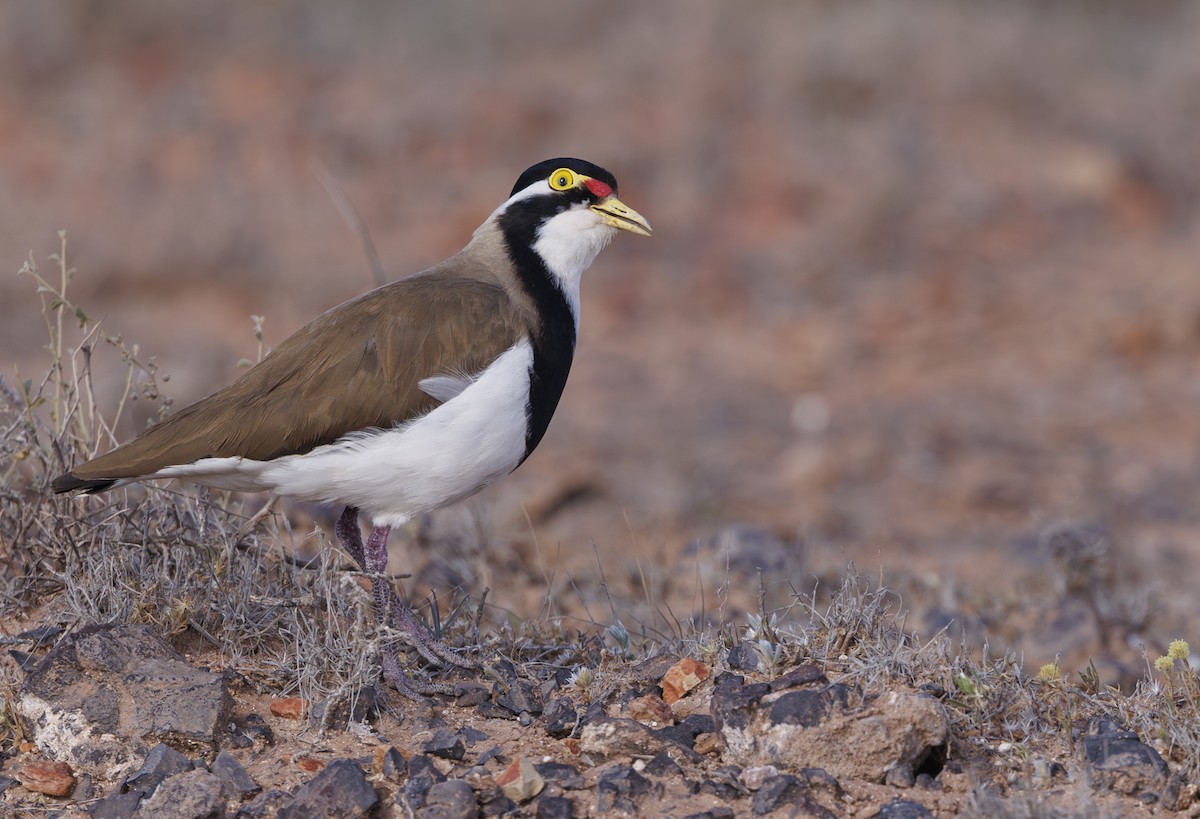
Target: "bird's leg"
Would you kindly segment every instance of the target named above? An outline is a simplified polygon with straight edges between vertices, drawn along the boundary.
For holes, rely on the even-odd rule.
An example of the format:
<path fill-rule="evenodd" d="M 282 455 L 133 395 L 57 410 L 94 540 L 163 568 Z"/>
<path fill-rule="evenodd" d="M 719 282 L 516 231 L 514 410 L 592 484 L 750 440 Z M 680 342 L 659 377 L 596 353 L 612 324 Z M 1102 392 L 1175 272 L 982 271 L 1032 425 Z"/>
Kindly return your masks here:
<path fill-rule="evenodd" d="M 335 524 L 335 534 L 342 548 L 346 550 L 364 572 L 369 572 L 358 520 L 358 508 L 347 506 Z M 384 648 L 384 678 L 401 694 L 417 701 L 424 701 L 424 693 L 433 693 L 406 675 L 400 666 L 394 642 L 389 642 Z M 379 606 L 378 593 L 374 594 L 377 616 L 384 627 L 388 626 L 386 609 Z M 372 592 L 376 592 L 382 585 L 380 578 L 372 575 Z"/>
<path fill-rule="evenodd" d="M 435 665 L 450 665 L 467 669 L 477 668 L 475 663 L 453 652 L 441 641 L 435 638 L 399 597 L 385 573 L 387 560 L 386 544 L 391 526 L 375 526 L 365 545 L 366 571 L 372 575 L 375 603 L 380 613 L 381 620 L 403 632 L 420 655 Z M 385 651 L 385 664 L 388 652 L 392 654 L 395 664 L 399 664 L 394 643 L 390 643 Z"/>
<path fill-rule="evenodd" d="M 374 600 L 380 624 L 385 627 L 394 625 L 409 636 L 414 646 L 422 656 L 436 665 L 450 664 L 460 667 L 475 668 L 470 661 L 452 652 L 442 643 L 434 638 L 416 618 L 395 592 L 385 573 L 387 560 L 386 541 L 391 527 L 375 527 L 365 547 L 362 541 L 357 508 L 347 506 L 335 525 L 335 533 L 339 542 L 365 573 L 371 576 Z M 384 646 L 384 677 L 403 694 L 419 699 L 418 688 L 423 693 L 448 692 L 438 685 L 425 686 L 412 681 L 402 669 L 395 642 L 389 642 Z"/>
<path fill-rule="evenodd" d="M 347 506 L 335 525 L 335 533 L 339 542 L 361 568 L 366 572 L 364 549 L 361 538 L 361 532 L 358 521 L 359 510 L 355 507 Z"/>

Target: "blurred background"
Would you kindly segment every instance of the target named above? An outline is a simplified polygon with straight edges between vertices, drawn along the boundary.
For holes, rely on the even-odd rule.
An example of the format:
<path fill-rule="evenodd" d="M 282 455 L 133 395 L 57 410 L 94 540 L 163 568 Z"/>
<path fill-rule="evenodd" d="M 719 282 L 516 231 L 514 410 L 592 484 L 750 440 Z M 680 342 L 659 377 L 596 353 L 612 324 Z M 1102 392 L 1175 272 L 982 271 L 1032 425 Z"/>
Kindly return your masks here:
<path fill-rule="evenodd" d="M 413 273 L 457 251 L 529 164 L 556 155 L 582 156 L 615 172 L 623 199 L 655 225 L 653 239 L 620 236 L 585 276 L 582 340 L 565 398 L 542 446 L 519 472 L 448 517 L 466 567 L 427 577 L 502 588 L 495 602 L 522 615 L 626 597 L 649 613 L 754 608 L 761 568 L 770 606 L 856 565 L 902 592 L 913 629 L 970 628 L 1039 662 L 1061 652 L 1067 664 L 1098 655 L 1135 666 L 1140 646 L 1200 635 L 1194 581 L 1200 570 L 1200 5 L 1182 2 L 767 2 L 736 4 L 699 0 L 366 2 L 16 2 L 0 5 L 0 267 L 0 334 L 6 378 L 45 369 L 44 328 L 32 282 L 14 274 L 30 253 L 44 271 L 65 228 L 77 301 L 159 362 L 177 408 L 228 383 L 257 349 L 250 315 L 265 315 L 265 342 L 271 346 L 320 312 L 373 286 L 368 260 L 321 180 L 328 175 L 360 213 L 392 277 Z M 96 359 L 98 391 L 117 394 L 120 361 Z M 400 548 L 406 568 L 427 565 L 428 553 Z"/>

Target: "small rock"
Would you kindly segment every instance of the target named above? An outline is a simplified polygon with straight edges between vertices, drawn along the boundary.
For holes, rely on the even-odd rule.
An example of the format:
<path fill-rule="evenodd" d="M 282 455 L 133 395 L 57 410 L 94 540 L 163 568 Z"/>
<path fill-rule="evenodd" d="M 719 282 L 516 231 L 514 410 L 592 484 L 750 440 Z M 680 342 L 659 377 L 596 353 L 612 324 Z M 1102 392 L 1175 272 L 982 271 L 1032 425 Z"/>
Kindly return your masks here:
<path fill-rule="evenodd" d="M 497 719 L 512 720 L 516 718 L 519 714 L 501 706 L 489 699 L 479 703 L 476 707 L 476 714 L 483 719 Z"/>
<path fill-rule="evenodd" d="M 625 710 L 629 717 L 655 728 L 673 725 L 675 721 L 674 713 L 669 705 L 659 696 L 652 694 L 647 694 L 632 700 L 627 704 Z"/>
<path fill-rule="evenodd" d="M 16 649 L 9 649 L 8 653 L 11 659 L 15 661 L 21 671 L 26 673 L 32 670 L 41 659 L 39 655 L 33 654 Z"/>
<path fill-rule="evenodd" d="M 470 746 L 472 746 L 479 742 L 487 741 L 489 737 L 486 733 L 471 726 L 465 726 L 460 733 L 466 743 Z"/>
<path fill-rule="evenodd" d="M 692 714 L 676 725 L 667 725 L 657 731 L 658 736 L 673 742 L 690 750 L 694 748 L 696 738 L 701 734 L 714 732 L 714 724 L 711 716 L 704 714 Z"/>
<path fill-rule="evenodd" d="M 378 795 L 368 782 L 363 772 L 356 763 L 348 759 L 338 759 L 329 763 L 324 770 L 299 789 L 289 803 L 279 810 L 278 819 L 305 819 L 318 816 L 330 819 L 356 819 L 367 814 L 379 801 Z"/>
<path fill-rule="evenodd" d="M 875 819 L 932 819 L 933 815 L 926 807 L 915 801 L 900 799 L 895 799 L 883 805 L 875 815 Z"/>
<path fill-rule="evenodd" d="M 853 692 L 844 684 L 836 683 L 821 689 L 790 691 L 777 698 L 772 704 L 768 717 L 771 724 L 778 725 L 798 725 L 808 728 L 815 727 L 836 711 L 845 710 L 849 707 Z"/>
<path fill-rule="evenodd" d="M 63 762 L 43 759 L 32 759 L 21 765 L 16 775 L 23 787 L 30 791 L 56 797 L 66 796 L 70 794 L 75 785 L 75 779 L 71 766 Z"/>
<path fill-rule="evenodd" d="M 235 819 L 277 819 L 281 808 L 292 800 L 292 795 L 286 791 L 275 789 L 260 794 L 239 809 L 235 815 Z"/>
<path fill-rule="evenodd" d="M 1191 782 L 1181 771 L 1174 771 L 1162 793 L 1162 804 L 1168 811 L 1180 812 L 1189 808 L 1196 799 L 1200 788 L 1195 782 Z"/>
<path fill-rule="evenodd" d="M 657 777 L 683 777 L 683 771 L 677 762 L 672 758 L 668 752 L 664 751 L 656 755 L 646 762 L 640 772 Z"/>
<path fill-rule="evenodd" d="M 792 775 L 781 775 L 765 780 L 752 799 L 752 809 L 755 814 L 760 815 L 772 812 L 786 806 L 798 807 L 800 815 L 824 819 L 837 819 L 836 815 L 810 798 L 805 784 Z"/>
<path fill-rule="evenodd" d="M 715 685 L 710 704 L 710 713 L 717 731 L 722 731 L 727 727 L 738 730 L 747 728 L 761 699 L 770 692 L 770 686 L 765 683 L 756 683 L 745 685 L 728 683 Z"/>
<path fill-rule="evenodd" d="M 829 685 L 829 680 L 818 666 L 809 664 L 800 666 L 769 682 L 772 691 L 779 691 L 789 688 L 806 686 L 808 687 L 825 686 Z"/>
<path fill-rule="evenodd" d="M 532 716 L 536 716 L 542 713 L 543 707 L 540 692 L 532 682 L 522 679 L 516 679 L 509 682 L 507 686 L 496 695 L 496 704 L 515 715 L 528 714 Z"/>
<path fill-rule="evenodd" d="M 307 701 L 299 697 L 274 698 L 270 703 L 269 710 L 276 717 L 292 720 L 299 720 L 303 718 L 307 709 Z"/>
<path fill-rule="evenodd" d="M 567 697 L 560 697 L 553 700 L 545 706 L 542 716 L 543 728 L 550 736 L 558 738 L 569 736 L 575 729 L 579 722 L 579 714 L 572 701 Z"/>
<path fill-rule="evenodd" d="M 1146 793 L 1157 793 L 1165 787 L 1169 777 L 1169 768 L 1158 752 L 1138 740 L 1134 733 L 1112 728 L 1102 733 L 1083 736 L 1077 748 L 1084 765 L 1086 781 L 1093 790 L 1110 790 L 1127 795 L 1138 795 Z"/>
<path fill-rule="evenodd" d="M 114 793 L 107 796 L 90 806 L 88 812 L 91 819 L 128 819 L 135 814 L 144 796 L 143 791 L 135 790 L 122 793 Z"/>
<path fill-rule="evenodd" d="M 157 819 L 207 819 L 218 816 L 223 812 L 224 794 L 224 784 L 220 778 L 204 769 L 196 769 L 172 776 L 162 782 L 153 793 L 142 802 L 138 810 L 138 815 Z"/>
<path fill-rule="evenodd" d="M 319 771 L 325 767 L 325 762 L 318 758 L 306 754 L 295 758 L 294 761 L 297 767 L 307 772 L 312 773 Z"/>
<path fill-rule="evenodd" d="M 483 765 L 492 760 L 493 759 L 499 759 L 503 754 L 503 749 L 497 745 L 489 748 L 482 752 L 478 757 L 476 761 L 476 765 Z"/>
<path fill-rule="evenodd" d="M 752 766 L 744 769 L 739 776 L 739 780 L 744 787 L 751 791 L 756 791 L 760 789 L 765 782 L 769 779 L 779 776 L 779 770 L 770 764 L 763 766 Z"/>
<path fill-rule="evenodd" d="M 663 693 L 662 699 L 668 705 L 678 701 L 690 691 L 710 676 L 711 672 L 711 667 L 704 663 L 694 659 L 685 657 L 670 667 L 664 675 L 661 682 Z"/>
<path fill-rule="evenodd" d="M 808 767 L 801 770 L 798 775 L 810 791 L 827 793 L 834 799 L 839 801 L 843 799 L 846 794 L 839 781 L 825 770 L 821 768 Z"/>
<path fill-rule="evenodd" d="M 736 674 L 730 671 L 723 671 L 714 678 L 714 688 L 729 686 L 739 687 L 744 685 L 746 681 L 744 676 Z"/>
<path fill-rule="evenodd" d="M 725 801 L 734 801 L 744 796 L 744 790 L 737 784 L 715 778 L 702 781 L 699 786 L 699 792 L 711 794 Z"/>
<path fill-rule="evenodd" d="M 426 794 L 434 783 L 446 781 L 446 777 L 435 765 L 431 756 L 421 754 L 412 757 L 408 762 L 408 779 L 403 788 L 404 796 L 414 808 L 422 807 L 425 803 Z"/>
<path fill-rule="evenodd" d="M 496 778 L 496 783 L 507 797 L 519 803 L 529 800 L 541 792 L 545 784 L 544 779 L 531 762 L 526 757 L 520 757 L 511 763 L 507 769 Z"/>
<path fill-rule="evenodd" d="M 393 746 L 389 746 L 380 753 L 376 765 L 377 771 L 381 773 L 390 780 L 395 781 L 405 769 L 406 761 L 401 753 Z"/>
<path fill-rule="evenodd" d="M 711 733 L 704 733 L 697 735 L 694 745 L 695 752 L 701 755 L 708 756 L 719 755 L 724 745 L 720 734 L 713 732 Z"/>
<path fill-rule="evenodd" d="M 544 780 L 552 781 L 565 790 L 578 790 L 586 787 L 586 783 L 578 768 L 570 764 L 553 762 L 536 763 L 535 768 Z"/>
<path fill-rule="evenodd" d="M 87 773 L 83 773 L 77 778 L 77 782 L 70 795 L 71 800 L 76 802 L 92 800 L 94 793 L 94 784 L 91 776 Z"/>
<path fill-rule="evenodd" d="M 272 729 L 262 716 L 255 713 L 250 713 L 237 725 L 238 729 L 256 745 L 264 747 L 273 747 L 275 743 L 275 737 Z"/>
<path fill-rule="evenodd" d="M 0 776 L 0 794 L 2 794 L 9 788 L 18 783 L 15 778 L 6 776 Z"/>
<path fill-rule="evenodd" d="M 236 795 L 239 800 L 244 799 L 261 791 L 261 787 L 248 773 L 235 757 L 226 750 L 222 750 L 210 766 L 210 770 L 224 781 L 230 792 Z"/>
<path fill-rule="evenodd" d="M 653 789 L 652 783 L 629 766 L 614 766 L 601 773 L 597 789 L 597 812 L 602 814 L 612 812 L 617 812 L 633 815 L 639 814 L 638 805 L 644 796 Z"/>
<path fill-rule="evenodd" d="M 624 718 L 600 718 L 588 723 L 582 730 L 580 740 L 580 748 L 582 752 L 600 758 L 654 754 L 664 749 L 665 743 L 654 731 L 633 720 Z"/>
<path fill-rule="evenodd" d="M 60 626 L 42 626 L 20 632 L 16 637 L 19 640 L 27 641 L 31 643 L 31 647 L 35 649 L 44 646 L 48 646 L 58 636 L 63 633 L 64 629 Z"/>
<path fill-rule="evenodd" d="M 430 787 L 426 795 L 426 805 L 415 814 L 422 819 L 471 819 L 478 815 L 475 793 L 468 783 L 460 779 L 453 779 L 437 783 Z"/>
<path fill-rule="evenodd" d="M 436 731 L 432 738 L 425 743 L 422 748 L 423 753 L 429 754 L 454 761 L 462 761 L 465 755 L 465 746 L 461 736 L 445 728 Z"/>
<path fill-rule="evenodd" d="M 713 537 L 694 544 L 693 549 L 705 548 L 715 550 L 720 566 L 749 578 L 782 572 L 795 567 L 795 560 L 799 552 L 795 544 L 784 541 L 768 530 L 750 524 L 730 524 Z"/>
<path fill-rule="evenodd" d="M 572 819 L 573 813 L 573 804 L 570 798 L 560 796 L 547 796 L 539 800 L 536 812 L 537 819 Z"/>
<path fill-rule="evenodd" d="M 752 809 L 754 813 L 760 815 L 771 812 L 784 805 L 791 804 L 797 804 L 805 798 L 804 787 L 793 775 L 777 775 L 760 782 L 752 801 Z"/>
<path fill-rule="evenodd" d="M 160 743 L 147 754 L 139 770 L 132 776 L 127 779 L 125 785 L 127 789 L 143 791 L 147 795 L 153 793 L 160 783 L 169 777 L 192 770 L 195 764 L 192 760 L 164 743 Z"/>
<path fill-rule="evenodd" d="M 518 809 L 518 804 L 498 790 L 486 798 L 480 798 L 480 812 L 483 817 L 507 817 L 515 814 Z"/>
<path fill-rule="evenodd" d="M 484 766 L 476 765 L 467 770 L 463 775 L 462 778 L 476 793 L 480 793 L 486 790 L 493 789 L 497 789 L 494 776 Z"/>
<path fill-rule="evenodd" d="M 758 668 L 759 656 L 753 643 L 748 641 L 743 641 L 729 651 L 726 658 L 726 662 L 729 668 L 736 670 L 753 671 Z"/>
<path fill-rule="evenodd" d="M 916 778 L 910 766 L 906 765 L 899 765 L 887 771 L 884 778 L 884 784 L 903 789 L 909 789 L 915 786 Z"/>

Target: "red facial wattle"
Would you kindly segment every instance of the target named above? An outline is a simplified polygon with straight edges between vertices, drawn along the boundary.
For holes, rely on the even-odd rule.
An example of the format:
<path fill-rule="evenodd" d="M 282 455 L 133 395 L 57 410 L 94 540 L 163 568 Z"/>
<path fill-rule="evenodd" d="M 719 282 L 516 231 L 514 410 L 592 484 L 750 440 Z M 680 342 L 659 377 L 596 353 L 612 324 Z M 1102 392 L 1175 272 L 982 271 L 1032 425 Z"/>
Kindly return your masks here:
<path fill-rule="evenodd" d="M 595 196 L 602 199 L 611 196 L 613 192 L 612 188 L 607 184 L 597 179 L 590 178 L 585 181 L 586 188 Z"/>

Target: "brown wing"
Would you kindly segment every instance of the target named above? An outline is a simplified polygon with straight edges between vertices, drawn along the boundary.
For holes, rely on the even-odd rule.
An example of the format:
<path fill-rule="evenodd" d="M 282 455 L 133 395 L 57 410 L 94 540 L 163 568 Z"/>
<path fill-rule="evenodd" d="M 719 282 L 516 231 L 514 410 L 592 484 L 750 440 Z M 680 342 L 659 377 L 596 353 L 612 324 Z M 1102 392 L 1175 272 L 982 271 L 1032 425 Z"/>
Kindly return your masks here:
<path fill-rule="evenodd" d="M 53 482 L 56 490 L 107 488 L 97 482 L 148 475 L 168 466 L 187 464 L 202 458 L 238 456 L 261 460 L 304 452 L 361 428 L 388 428 L 433 408 L 438 402 L 420 390 L 419 382 L 429 376 L 448 373 L 477 374 L 530 330 L 525 318 L 503 288 L 487 282 L 420 274 L 379 288 L 327 312 L 284 341 L 267 357 L 230 386 L 180 411 L 118 448 L 81 465 Z"/>

